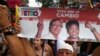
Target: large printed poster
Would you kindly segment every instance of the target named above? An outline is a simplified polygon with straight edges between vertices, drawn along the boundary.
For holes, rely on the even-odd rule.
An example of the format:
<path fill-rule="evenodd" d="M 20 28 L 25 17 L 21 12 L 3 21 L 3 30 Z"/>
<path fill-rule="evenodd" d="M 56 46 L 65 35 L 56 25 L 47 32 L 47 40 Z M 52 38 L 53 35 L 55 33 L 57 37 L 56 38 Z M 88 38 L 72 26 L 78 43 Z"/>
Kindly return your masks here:
<path fill-rule="evenodd" d="M 96 11 L 90 10 L 79 10 L 65 9 L 67 10 L 63 9 L 51 9 L 45 8 L 41 9 L 37 8 L 30 8 L 24 7 L 26 8 L 20 8 L 21 13 L 20 11 L 19 15 L 20 13 L 20 23 L 23 29 L 22 28 L 22 33 L 20 33 L 25 35 L 23 36 L 28 35 L 25 37 L 30 38 L 35 38 L 35 36 L 37 33 L 38 29 L 37 24 L 42 21 L 43 26 L 44 24 L 43 28 L 42 35 L 44 35 L 48 33 L 49 33 L 50 20 L 51 21 L 54 19 L 58 19 L 62 20 L 60 21 L 64 23 L 62 23 L 63 28 L 62 26 L 61 31 L 59 34 L 59 38 L 63 40 L 66 40 L 69 34 L 68 34 L 66 26 L 67 22 L 71 20 L 75 20 L 78 21 L 79 25 L 79 36 L 80 40 L 84 40 L 85 41 L 89 40 L 96 41 L 96 39 L 94 35 L 88 27 L 86 27 L 86 24 L 87 22 L 93 26 L 91 27 L 94 27 L 99 33 L 100 31 L 100 23 L 99 25 L 100 21 L 100 14 L 99 10 L 94 10 Z"/>
<path fill-rule="evenodd" d="M 20 20 L 19 18 L 21 29 L 22 27 L 22 30 L 20 34 L 18 34 L 19 37 L 31 39 L 30 41 L 31 43 L 34 47 L 38 47 L 38 43 L 35 41 L 40 41 L 41 45 L 43 48 L 41 55 L 40 53 L 39 55 L 36 51 L 36 55 L 39 56 L 50 56 L 48 55 L 53 56 L 64 56 L 64 51 L 66 51 L 66 55 L 79 56 L 95 56 L 99 54 L 99 53 L 96 52 L 100 49 L 100 42 L 99 44 L 100 38 L 99 38 L 93 33 L 95 32 L 100 33 L 100 11 L 98 10 L 82 10 L 72 9 L 50 8 L 33 8 L 25 7 L 21 7 L 19 8 L 19 12 Z M 67 50 L 67 51 L 65 50 L 66 48 Z"/>

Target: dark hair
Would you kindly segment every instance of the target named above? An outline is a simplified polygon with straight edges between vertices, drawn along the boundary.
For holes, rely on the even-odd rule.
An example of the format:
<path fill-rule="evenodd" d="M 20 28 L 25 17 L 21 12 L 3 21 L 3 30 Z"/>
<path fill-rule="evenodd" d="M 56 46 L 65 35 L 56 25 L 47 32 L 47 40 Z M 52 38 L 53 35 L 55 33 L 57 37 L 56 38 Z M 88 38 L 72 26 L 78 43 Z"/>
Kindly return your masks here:
<path fill-rule="evenodd" d="M 34 40 L 36 40 L 32 38 L 29 40 L 31 45 L 35 44 L 33 42 Z M 39 40 L 43 43 L 42 44 L 41 46 L 44 47 L 44 40 L 42 39 Z"/>
<path fill-rule="evenodd" d="M 2 5 L 6 5 L 8 7 L 7 1 L 1 0 L 0 1 L 1 6 Z"/>
<path fill-rule="evenodd" d="M 52 19 L 49 24 L 49 32 L 51 27 L 53 23 L 53 22 L 58 21 L 60 21 L 62 23 L 60 19 L 56 18 L 57 19 Z"/>
<path fill-rule="evenodd" d="M 74 24 L 75 25 L 79 28 L 79 22 L 76 20 L 69 20 L 66 24 L 66 29 L 68 30 L 70 27 L 71 26 Z"/>

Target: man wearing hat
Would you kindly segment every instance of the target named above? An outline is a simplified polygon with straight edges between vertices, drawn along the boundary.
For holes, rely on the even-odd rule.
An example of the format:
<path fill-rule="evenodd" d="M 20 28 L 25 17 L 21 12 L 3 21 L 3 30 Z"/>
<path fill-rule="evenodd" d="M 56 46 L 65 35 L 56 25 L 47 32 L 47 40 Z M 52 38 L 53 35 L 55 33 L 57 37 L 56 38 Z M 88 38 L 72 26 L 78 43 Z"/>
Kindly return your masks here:
<path fill-rule="evenodd" d="M 66 43 L 63 41 L 62 40 L 58 40 L 57 43 L 57 56 L 74 56 L 74 52 L 73 48 L 70 44 Z"/>

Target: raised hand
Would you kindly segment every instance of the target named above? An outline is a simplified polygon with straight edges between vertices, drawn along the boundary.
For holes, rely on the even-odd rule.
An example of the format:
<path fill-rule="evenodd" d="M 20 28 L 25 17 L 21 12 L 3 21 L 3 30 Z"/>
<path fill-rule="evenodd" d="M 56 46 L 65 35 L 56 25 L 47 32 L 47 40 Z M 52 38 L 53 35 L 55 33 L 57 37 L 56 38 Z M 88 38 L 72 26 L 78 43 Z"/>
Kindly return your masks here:
<path fill-rule="evenodd" d="M 43 20 L 40 21 L 40 19 L 37 25 L 38 29 L 38 32 L 42 32 L 44 27 Z"/>
<path fill-rule="evenodd" d="M 38 29 L 36 37 L 41 37 L 42 32 L 44 27 L 43 20 L 39 20 L 38 24 L 37 22 L 37 27 Z"/>
<path fill-rule="evenodd" d="M 15 23 L 14 26 L 15 31 L 16 29 L 16 33 L 18 33 L 22 30 L 21 29 L 20 25 Z"/>
<path fill-rule="evenodd" d="M 93 29 L 93 26 L 89 23 L 91 22 L 86 22 L 85 25 L 86 28 Z"/>

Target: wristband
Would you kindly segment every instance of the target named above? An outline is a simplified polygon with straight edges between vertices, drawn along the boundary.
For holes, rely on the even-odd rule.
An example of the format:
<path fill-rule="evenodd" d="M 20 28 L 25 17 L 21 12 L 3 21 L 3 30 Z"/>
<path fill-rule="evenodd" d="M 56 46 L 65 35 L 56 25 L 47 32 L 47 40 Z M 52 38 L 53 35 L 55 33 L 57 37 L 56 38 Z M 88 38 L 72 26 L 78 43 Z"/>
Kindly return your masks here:
<path fill-rule="evenodd" d="M 4 35 L 14 35 L 14 33 L 10 31 L 6 32 L 4 32 Z"/>
<path fill-rule="evenodd" d="M 10 27 L 5 27 L 7 28 L 3 29 L 4 35 L 13 35 L 14 34 L 14 30 L 12 26 L 8 26 Z"/>

